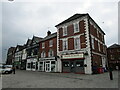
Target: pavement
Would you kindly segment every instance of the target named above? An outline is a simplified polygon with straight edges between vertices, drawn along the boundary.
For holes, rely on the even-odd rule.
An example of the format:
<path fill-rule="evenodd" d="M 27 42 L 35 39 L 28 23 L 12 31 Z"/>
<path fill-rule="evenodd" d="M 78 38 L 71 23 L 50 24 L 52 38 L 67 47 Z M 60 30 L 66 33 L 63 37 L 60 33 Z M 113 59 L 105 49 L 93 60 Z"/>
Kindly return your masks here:
<path fill-rule="evenodd" d="M 2 88 L 118 88 L 118 73 L 120 72 L 116 71 L 113 71 L 113 80 L 110 80 L 109 75 L 109 73 L 107 72 L 102 74 L 88 75 L 82 74 L 66 73 L 50 73 L 44 72 L 32 71 L 18 70 L 17 69 L 16 74 L 8 74 L 2 75 Z"/>

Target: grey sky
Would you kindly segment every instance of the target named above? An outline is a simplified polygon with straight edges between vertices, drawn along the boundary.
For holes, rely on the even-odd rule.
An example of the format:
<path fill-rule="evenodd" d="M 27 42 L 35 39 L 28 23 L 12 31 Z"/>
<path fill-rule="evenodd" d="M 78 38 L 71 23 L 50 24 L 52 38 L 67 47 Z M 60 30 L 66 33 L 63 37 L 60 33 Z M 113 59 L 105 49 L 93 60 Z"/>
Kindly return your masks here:
<path fill-rule="evenodd" d="M 57 31 L 55 27 L 57 24 L 68 18 L 76 13 L 89 13 L 90 15 L 102 29 L 106 34 L 105 38 L 106 44 L 108 46 L 114 43 L 118 43 L 118 0 L 115 0 L 114 2 L 111 0 L 106 0 L 106 2 L 102 2 L 105 0 L 98 0 L 98 2 L 95 2 L 95 0 L 85 0 L 82 2 L 83 0 L 70 0 L 65 2 L 62 0 L 61 1 L 55 0 L 47 0 L 43 1 L 33 0 L 29 0 L 29 2 L 25 0 L 16 0 L 12 2 L 7 2 L 9 1 L 5 0 L 5 2 L 2 2 L 2 12 L 2 32 L 1 31 L 0 33 L 2 33 L 2 57 L 1 60 L 5 61 L 7 49 L 12 46 L 16 46 L 18 44 L 25 44 L 28 38 L 32 38 L 33 35 L 41 37 L 45 37 L 46 35 L 46 33 L 49 29 L 51 32 L 55 32 Z"/>

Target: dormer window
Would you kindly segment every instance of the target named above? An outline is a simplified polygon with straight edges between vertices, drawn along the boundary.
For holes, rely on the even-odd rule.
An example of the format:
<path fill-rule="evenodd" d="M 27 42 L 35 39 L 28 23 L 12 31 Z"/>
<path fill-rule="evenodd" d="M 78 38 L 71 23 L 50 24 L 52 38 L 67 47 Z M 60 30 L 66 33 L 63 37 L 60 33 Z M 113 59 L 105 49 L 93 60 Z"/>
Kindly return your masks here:
<path fill-rule="evenodd" d="M 75 23 L 74 24 L 74 33 L 80 32 L 79 31 L 79 22 Z"/>
<path fill-rule="evenodd" d="M 67 26 L 64 26 L 63 29 L 63 36 L 66 36 L 67 34 Z"/>

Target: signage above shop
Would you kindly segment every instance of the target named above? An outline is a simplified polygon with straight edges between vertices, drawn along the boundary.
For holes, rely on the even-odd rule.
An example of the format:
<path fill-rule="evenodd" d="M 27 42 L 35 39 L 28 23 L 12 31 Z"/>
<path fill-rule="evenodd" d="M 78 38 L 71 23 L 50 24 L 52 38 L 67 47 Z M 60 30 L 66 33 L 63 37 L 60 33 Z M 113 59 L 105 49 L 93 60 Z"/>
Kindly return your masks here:
<path fill-rule="evenodd" d="M 83 58 L 84 56 L 82 53 L 80 54 L 74 54 L 66 55 L 62 55 L 62 59 L 66 59 L 77 58 Z"/>

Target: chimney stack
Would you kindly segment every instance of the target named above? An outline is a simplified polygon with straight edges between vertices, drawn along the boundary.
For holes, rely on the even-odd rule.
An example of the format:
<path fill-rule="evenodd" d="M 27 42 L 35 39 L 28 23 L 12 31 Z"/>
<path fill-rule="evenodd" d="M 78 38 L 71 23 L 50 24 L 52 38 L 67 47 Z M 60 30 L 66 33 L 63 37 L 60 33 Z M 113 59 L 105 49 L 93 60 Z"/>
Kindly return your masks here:
<path fill-rule="evenodd" d="M 48 37 L 51 33 L 49 30 L 47 33 L 47 35 Z"/>

